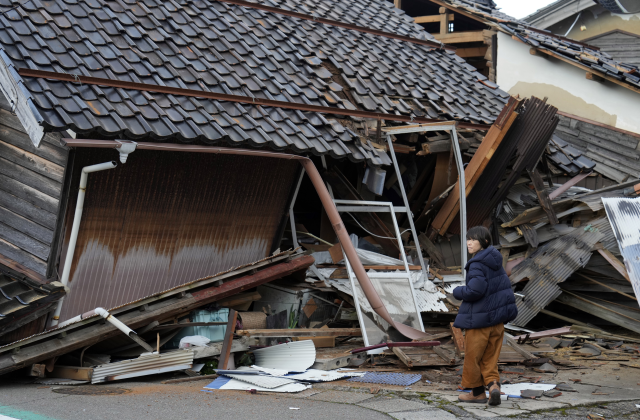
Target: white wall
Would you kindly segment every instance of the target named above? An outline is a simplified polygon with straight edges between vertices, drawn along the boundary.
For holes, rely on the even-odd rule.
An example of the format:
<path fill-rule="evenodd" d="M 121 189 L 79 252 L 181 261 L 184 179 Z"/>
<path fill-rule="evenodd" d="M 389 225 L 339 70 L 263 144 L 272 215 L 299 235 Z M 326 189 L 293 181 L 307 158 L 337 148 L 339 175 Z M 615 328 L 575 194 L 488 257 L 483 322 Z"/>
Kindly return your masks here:
<path fill-rule="evenodd" d="M 540 98 L 549 97 L 548 102 L 562 111 L 593 120 L 625 130 L 640 133 L 640 94 L 608 81 L 601 83 L 585 79 L 586 71 L 568 63 L 546 55 L 540 56 L 530 54 L 530 46 L 515 40 L 506 34 L 498 32 L 497 84 L 504 90 L 513 95 L 518 94 L 523 97 L 535 96 Z"/>

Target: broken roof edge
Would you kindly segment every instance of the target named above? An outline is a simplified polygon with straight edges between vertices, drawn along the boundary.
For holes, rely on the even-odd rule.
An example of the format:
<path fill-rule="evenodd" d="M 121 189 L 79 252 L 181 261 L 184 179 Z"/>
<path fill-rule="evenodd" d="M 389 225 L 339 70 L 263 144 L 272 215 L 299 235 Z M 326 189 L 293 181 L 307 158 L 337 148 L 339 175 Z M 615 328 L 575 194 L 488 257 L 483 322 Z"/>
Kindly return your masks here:
<path fill-rule="evenodd" d="M 229 269 L 213 275 L 200 278 L 141 298 L 109 309 L 107 311 L 113 315 L 117 315 L 140 306 L 165 298 L 181 294 L 196 288 L 203 287 L 222 280 L 233 280 L 231 277 L 242 274 L 260 267 L 268 266 L 274 263 L 280 262 L 288 259 L 295 255 L 296 249 L 282 252 L 251 263 Z M 98 321 L 102 318 L 98 314 L 64 326 L 48 330 L 0 347 L 0 354 L 13 348 L 22 346 L 30 343 L 48 335 L 76 329 Z"/>

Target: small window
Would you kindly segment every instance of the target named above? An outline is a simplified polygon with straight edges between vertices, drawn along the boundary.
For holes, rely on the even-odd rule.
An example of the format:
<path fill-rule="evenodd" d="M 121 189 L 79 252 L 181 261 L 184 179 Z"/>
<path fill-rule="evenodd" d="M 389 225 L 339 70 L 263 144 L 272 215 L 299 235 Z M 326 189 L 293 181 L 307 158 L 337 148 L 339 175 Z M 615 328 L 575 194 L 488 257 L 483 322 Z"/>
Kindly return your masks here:
<path fill-rule="evenodd" d="M 451 33 L 454 31 L 454 24 L 453 22 L 449 22 L 448 25 L 448 32 Z"/>

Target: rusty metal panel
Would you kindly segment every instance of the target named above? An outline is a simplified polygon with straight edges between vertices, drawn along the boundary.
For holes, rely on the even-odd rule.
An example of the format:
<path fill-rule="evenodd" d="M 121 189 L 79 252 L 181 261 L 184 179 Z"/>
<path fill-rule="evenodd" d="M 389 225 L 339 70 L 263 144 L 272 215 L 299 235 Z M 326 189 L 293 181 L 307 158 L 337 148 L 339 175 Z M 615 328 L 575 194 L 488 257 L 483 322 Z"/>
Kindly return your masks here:
<path fill-rule="evenodd" d="M 586 226 L 566 235 L 549 242 L 542 246 L 528 258 L 514 268 L 510 278 L 512 284 L 528 279 L 528 282 L 522 292 L 524 299 L 517 302 L 518 310 L 518 316 L 512 323 L 519 326 L 524 326 L 535 317 L 540 310 L 544 308 L 562 293 L 558 284 L 563 282 L 577 270 L 585 266 L 590 258 L 595 244 L 607 236 L 610 230 L 609 223 L 604 217 L 591 222 Z"/>
<path fill-rule="evenodd" d="M 614 231 L 616 240 L 619 246 L 621 253 L 624 258 L 624 263 L 636 297 L 640 296 L 640 201 L 636 198 L 602 198 L 609 221 Z"/>
<path fill-rule="evenodd" d="M 258 157 L 191 153 L 187 154 L 140 150 L 130 155 L 128 161 L 114 170 L 92 174 L 89 179 L 82 221 L 69 282 L 70 292 L 64 304 L 61 321 L 96 307 L 113 307 L 192 280 L 264 258 L 271 248 L 286 207 L 298 165 L 296 161 L 276 160 Z M 72 190 L 67 215 L 64 256 L 74 211 L 80 172 L 84 166 L 114 159 L 115 152 L 103 149 L 78 149 L 71 186 Z"/>

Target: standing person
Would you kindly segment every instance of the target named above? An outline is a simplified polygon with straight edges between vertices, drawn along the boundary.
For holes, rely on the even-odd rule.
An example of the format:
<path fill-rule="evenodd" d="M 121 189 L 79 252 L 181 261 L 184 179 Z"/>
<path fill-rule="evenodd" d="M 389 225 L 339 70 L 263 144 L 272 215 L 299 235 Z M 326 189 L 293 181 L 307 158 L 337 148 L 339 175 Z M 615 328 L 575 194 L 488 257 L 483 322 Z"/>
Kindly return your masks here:
<path fill-rule="evenodd" d="M 489 405 L 500 405 L 500 381 L 497 363 L 502 346 L 504 334 L 504 324 L 516 318 L 517 309 L 510 281 L 502 265 L 503 257 L 491 244 L 490 231 L 481 226 L 470 228 L 466 236 L 468 252 L 473 255 L 466 265 L 466 285 L 457 287 L 453 291 L 453 297 L 462 301 L 454 326 L 465 330 L 465 353 L 462 380 L 462 387 L 471 389 L 471 393 L 460 395 L 459 402 L 486 403 L 485 385 L 490 389 Z"/>

